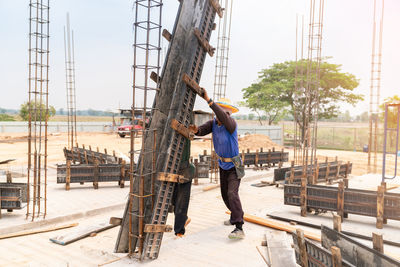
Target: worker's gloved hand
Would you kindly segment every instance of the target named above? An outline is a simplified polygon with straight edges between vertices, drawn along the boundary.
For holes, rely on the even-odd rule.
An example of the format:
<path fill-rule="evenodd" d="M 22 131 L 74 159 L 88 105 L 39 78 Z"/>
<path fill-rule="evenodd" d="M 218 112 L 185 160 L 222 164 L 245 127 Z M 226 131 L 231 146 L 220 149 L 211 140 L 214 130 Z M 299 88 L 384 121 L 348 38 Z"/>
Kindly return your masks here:
<path fill-rule="evenodd" d="M 201 97 L 207 101 L 207 103 L 210 99 L 205 88 L 202 88 L 203 93 Z"/>
<path fill-rule="evenodd" d="M 189 125 L 189 131 L 193 133 L 193 134 L 197 134 L 198 132 L 198 127 L 195 125 Z"/>

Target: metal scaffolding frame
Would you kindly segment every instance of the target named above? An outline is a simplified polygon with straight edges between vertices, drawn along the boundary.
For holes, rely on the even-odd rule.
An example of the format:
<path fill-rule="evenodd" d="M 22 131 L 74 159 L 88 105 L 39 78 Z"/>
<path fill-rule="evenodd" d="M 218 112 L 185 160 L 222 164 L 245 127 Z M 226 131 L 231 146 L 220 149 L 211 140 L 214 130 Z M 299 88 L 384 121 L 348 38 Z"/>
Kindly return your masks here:
<path fill-rule="evenodd" d="M 34 1 L 31 0 L 29 4 L 29 53 L 28 108 L 29 112 L 28 133 L 28 158 L 27 187 L 27 207 L 26 218 L 32 217 L 32 221 L 41 216 L 45 217 L 47 210 L 47 137 L 48 103 L 49 65 L 49 1 L 38 0 Z"/>
<path fill-rule="evenodd" d="M 377 173 L 377 161 L 378 139 L 379 117 L 380 94 L 381 80 L 382 52 L 382 39 L 383 29 L 384 7 L 384 0 L 381 0 L 382 5 L 381 8 L 381 13 L 380 18 L 377 11 L 377 2 L 378 1 L 374 0 L 373 26 L 372 33 L 372 43 L 371 66 L 370 95 L 369 118 L 369 132 L 368 155 L 368 172 Z M 379 25 L 377 25 L 377 20 L 379 20 Z"/>
<path fill-rule="evenodd" d="M 64 27 L 64 41 L 65 63 L 66 87 L 67 104 L 68 124 L 68 148 L 72 149 L 74 145 L 77 141 L 76 113 L 76 95 L 75 72 L 74 45 L 74 34 L 73 29 L 71 35 L 70 24 L 69 13 L 67 13 L 66 18 L 66 27 Z"/>
<path fill-rule="evenodd" d="M 134 26 L 133 63 L 133 88 L 132 111 L 132 122 L 138 119 L 135 115 L 135 111 L 142 110 L 141 121 L 141 129 L 132 127 L 130 138 L 130 167 L 129 171 L 130 179 L 129 210 L 129 250 L 128 252 L 130 256 L 137 252 L 137 256 L 140 260 L 142 256 L 145 233 L 144 234 L 145 218 L 144 212 L 145 206 L 145 198 L 152 197 L 152 207 L 154 203 L 155 190 L 154 186 L 156 171 L 156 129 L 150 130 L 147 126 L 150 119 L 147 114 L 152 108 L 147 106 L 150 91 L 156 91 L 160 86 L 160 69 L 162 14 L 162 0 L 137 0 L 134 2 L 135 18 Z M 147 154 L 152 154 L 152 167 L 150 171 L 146 171 L 143 158 Z M 145 140 L 147 138 L 153 139 L 153 145 L 151 149 L 146 149 Z M 151 180 L 151 191 L 145 192 L 145 180 Z M 138 251 L 136 251 L 136 247 L 132 247 L 132 238 L 138 239 Z M 132 220 L 134 216 L 138 217 L 139 222 L 136 230 Z M 156 85 L 152 87 L 149 79 L 152 72 Z M 135 179 L 139 179 L 139 188 L 134 188 L 133 184 Z M 143 93 L 143 101 L 140 105 L 135 102 Z M 138 202 L 139 210 L 133 210 L 133 206 L 134 201 Z M 140 148 L 136 148 L 135 140 L 140 139 Z M 145 35 L 145 39 L 140 39 Z"/>

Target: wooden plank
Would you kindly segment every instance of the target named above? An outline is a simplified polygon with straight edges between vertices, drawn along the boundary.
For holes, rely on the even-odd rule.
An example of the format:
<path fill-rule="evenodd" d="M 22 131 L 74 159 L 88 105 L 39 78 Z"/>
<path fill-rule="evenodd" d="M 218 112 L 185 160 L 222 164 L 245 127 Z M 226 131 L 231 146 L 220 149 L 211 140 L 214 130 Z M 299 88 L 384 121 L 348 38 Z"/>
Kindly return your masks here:
<path fill-rule="evenodd" d="M 271 264 L 268 257 L 268 252 L 266 247 L 264 246 L 256 246 L 257 249 L 261 256 L 265 262 L 267 266 L 271 267 Z"/>
<path fill-rule="evenodd" d="M 244 213 L 244 217 L 243 217 L 245 221 L 261 225 L 275 229 L 283 231 L 290 233 L 295 232 L 297 228 L 293 226 L 284 224 L 266 219 L 256 216 Z M 321 239 L 320 234 L 313 233 L 308 231 L 304 231 L 304 236 L 315 241 L 321 241 Z M 225 213 L 230 214 L 230 210 Z"/>
<path fill-rule="evenodd" d="M 70 223 L 72 224 L 68 224 L 59 226 L 54 226 L 47 228 L 40 229 L 36 229 L 25 231 L 13 233 L 8 234 L 0 235 L 0 239 L 5 239 L 10 238 L 17 237 L 34 234 L 42 233 L 46 232 L 55 231 L 68 228 L 74 227 L 78 225 L 78 223 Z"/>
<path fill-rule="evenodd" d="M 92 234 L 101 232 L 112 228 L 118 225 L 109 224 L 108 222 L 106 223 L 100 223 L 96 225 L 92 225 L 63 235 L 50 238 L 50 241 L 54 242 L 54 243 L 62 245 L 66 245 L 72 243 L 76 241 L 92 235 Z"/>
<path fill-rule="evenodd" d="M 296 267 L 296 264 L 294 252 L 287 237 L 287 232 L 274 230 L 275 231 L 267 231 L 265 235 L 270 262 L 272 267 L 276 267 L 283 266 L 288 267 L 292 266 Z"/>
<path fill-rule="evenodd" d="M 337 212 L 340 217 L 341 217 L 341 221 L 343 221 L 344 213 L 344 182 L 342 181 L 340 181 L 338 185 L 337 202 Z"/>
<path fill-rule="evenodd" d="M 332 248 L 331 246 L 332 260 L 332 266 L 335 267 L 342 267 L 342 261 L 341 252 L 339 248 L 334 246 Z"/>
<path fill-rule="evenodd" d="M 341 232 L 342 230 L 341 224 L 342 220 L 341 216 L 333 214 L 333 227 L 336 231 Z"/>
<path fill-rule="evenodd" d="M 301 212 L 301 216 L 304 217 L 308 216 L 307 215 L 307 178 L 302 178 L 301 181 L 300 199 Z M 304 172 L 305 173 L 306 173 L 305 169 Z"/>
<path fill-rule="evenodd" d="M 378 229 L 382 229 L 383 228 L 383 224 L 384 218 L 383 219 L 384 213 L 384 196 L 385 188 L 382 186 L 378 186 L 377 197 L 377 213 L 376 226 Z"/>
<path fill-rule="evenodd" d="M 299 229 L 296 229 L 297 241 L 297 242 L 299 249 L 300 258 L 301 266 L 304 267 L 308 267 L 308 256 L 305 241 L 304 234 L 303 230 Z"/>
<path fill-rule="evenodd" d="M 383 237 L 382 234 L 373 233 L 372 235 L 373 241 L 373 249 L 374 249 L 380 252 L 380 253 L 384 253 Z"/>

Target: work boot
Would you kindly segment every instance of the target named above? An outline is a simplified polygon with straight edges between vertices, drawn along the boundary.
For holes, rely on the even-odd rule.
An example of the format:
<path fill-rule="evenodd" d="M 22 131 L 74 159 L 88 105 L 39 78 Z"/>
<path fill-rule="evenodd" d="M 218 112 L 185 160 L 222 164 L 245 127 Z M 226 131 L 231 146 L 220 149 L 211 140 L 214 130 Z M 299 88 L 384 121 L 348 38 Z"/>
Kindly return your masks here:
<path fill-rule="evenodd" d="M 244 231 L 236 227 L 232 232 L 228 235 L 229 239 L 243 239 L 245 236 Z"/>
<path fill-rule="evenodd" d="M 231 220 L 226 220 L 225 222 L 224 220 L 224 225 L 229 226 L 230 226 L 233 224 L 229 221 Z"/>

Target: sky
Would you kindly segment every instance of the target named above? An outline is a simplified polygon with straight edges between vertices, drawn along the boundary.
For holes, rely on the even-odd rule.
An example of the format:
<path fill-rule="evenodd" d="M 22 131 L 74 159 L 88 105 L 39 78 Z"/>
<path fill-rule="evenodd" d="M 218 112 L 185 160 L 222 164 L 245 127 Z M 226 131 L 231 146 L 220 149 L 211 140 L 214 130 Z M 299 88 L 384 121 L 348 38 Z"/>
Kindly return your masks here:
<path fill-rule="evenodd" d="M 66 22 L 66 12 L 70 13 L 71 27 L 74 31 L 75 45 L 77 109 L 115 110 L 119 108 L 130 108 L 132 103 L 133 19 L 133 1 L 121 0 L 59 0 L 50 2 L 50 66 L 49 103 L 57 109 L 66 107 L 66 101 L 63 28 Z M 307 27 L 309 17 L 309 0 L 233 0 L 233 16 L 229 60 L 227 96 L 235 103 L 242 101 L 242 90 L 257 81 L 259 71 L 280 62 L 295 59 L 295 36 L 296 14 L 303 15 Z M 373 8 L 373 0 L 325 0 L 325 6 L 322 51 L 323 57 L 331 57 L 329 62 L 342 65 L 342 71 L 354 74 L 361 82 L 355 92 L 366 95 L 365 101 L 354 107 L 342 103 L 342 111 L 349 110 L 355 115 L 368 110 L 371 63 Z M 28 97 L 28 22 L 29 9 L 27 0 L 0 0 L 0 91 L 3 95 L 0 99 L 0 108 L 18 108 Z M 397 77 L 400 60 L 400 35 L 397 30 L 400 23 L 400 0 L 385 0 L 383 40 L 381 99 L 400 93 Z M 176 15 L 178 4 L 178 0 L 164 0 L 162 26 L 171 32 Z M 215 65 L 215 58 L 207 57 L 200 84 L 211 93 L 213 89 Z M 196 108 L 208 109 L 203 99 L 197 98 Z M 217 31 L 214 31 L 210 44 L 216 46 Z M 161 45 L 166 49 L 168 43 L 164 40 Z M 249 111 L 243 108 L 241 114 Z"/>

